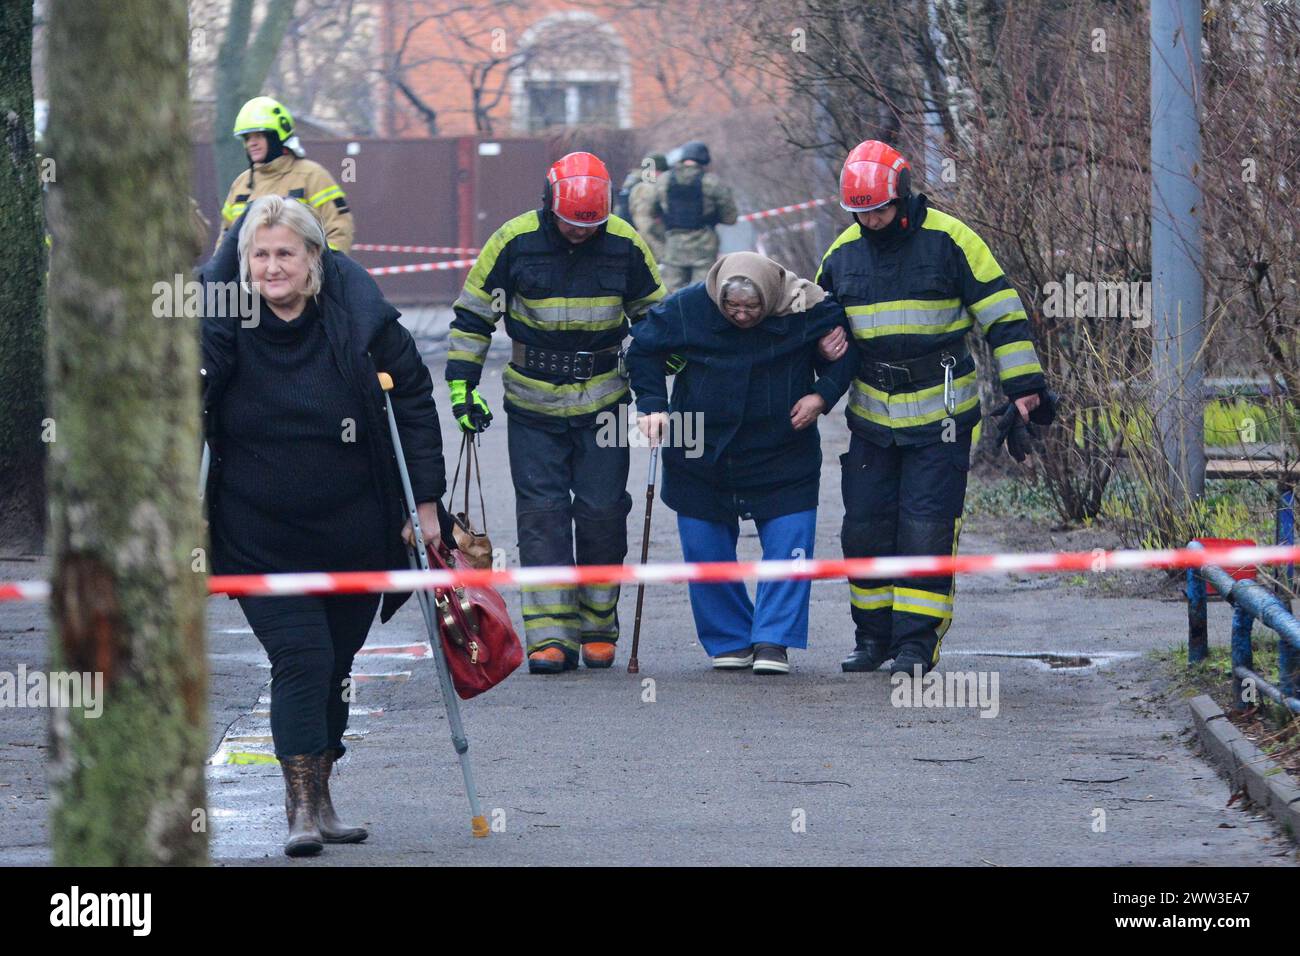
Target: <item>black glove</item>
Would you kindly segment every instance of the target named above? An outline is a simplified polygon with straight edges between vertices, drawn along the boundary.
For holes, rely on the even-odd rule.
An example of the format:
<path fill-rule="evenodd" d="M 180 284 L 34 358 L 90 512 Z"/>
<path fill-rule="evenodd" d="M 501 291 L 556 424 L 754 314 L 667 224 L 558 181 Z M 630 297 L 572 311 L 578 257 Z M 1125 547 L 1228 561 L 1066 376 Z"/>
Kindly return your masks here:
<path fill-rule="evenodd" d="M 1014 401 L 1009 401 L 992 413 L 996 429 L 996 444 L 1005 444 L 1009 455 L 1019 463 L 1023 463 L 1032 448 L 1032 440 L 1037 437 L 1037 428 L 1033 425 L 1026 425 L 1021 418 L 1020 411 Z"/>
<path fill-rule="evenodd" d="M 1045 388 L 1036 393 L 1040 396 L 1040 403 L 1034 410 L 1029 413 L 1030 424 L 1046 428 L 1052 424 L 1056 418 L 1059 404 L 1059 396 L 1052 390 Z"/>

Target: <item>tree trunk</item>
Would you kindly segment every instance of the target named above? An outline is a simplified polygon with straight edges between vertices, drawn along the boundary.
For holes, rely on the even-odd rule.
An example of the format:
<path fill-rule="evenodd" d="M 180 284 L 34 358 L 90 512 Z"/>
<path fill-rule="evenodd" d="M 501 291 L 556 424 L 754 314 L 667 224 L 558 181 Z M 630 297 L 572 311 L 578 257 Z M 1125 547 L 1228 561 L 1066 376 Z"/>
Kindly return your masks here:
<path fill-rule="evenodd" d="M 250 44 L 253 0 L 233 0 L 227 28 L 218 53 L 216 77 L 216 107 L 213 135 L 214 158 L 217 177 L 218 200 L 224 202 L 230 184 L 249 164 L 241 142 L 233 137 L 232 131 L 238 111 L 247 100 L 263 93 L 263 86 L 293 15 L 295 0 L 269 0 L 265 15 Z"/>
<path fill-rule="evenodd" d="M 51 600 L 52 668 L 102 676 L 103 713 L 95 718 L 79 709 L 55 709 L 51 723 L 52 840 L 56 865 L 195 865 L 207 861 L 203 765 L 206 748 L 204 613 L 206 560 L 196 491 L 199 439 L 197 323 L 155 297 L 154 283 L 174 283 L 188 276 L 190 163 L 159 161 L 159 147 L 188 128 L 186 0 L 119 0 L 112 4 L 52 0 L 49 19 L 50 147 L 58 172 L 48 200 L 52 245 L 48 367 L 57 439 L 50 447 L 51 547 L 55 566 Z"/>
<path fill-rule="evenodd" d="M 44 322 L 43 281 L 45 270 L 44 231 L 33 124 L 32 49 L 33 7 L 30 0 L 0 0 L 0 259 L 0 546 L 5 552 L 39 550 L 44 530 L 44 478 L 45 444 L 41 441 L 44 412 Z"/>

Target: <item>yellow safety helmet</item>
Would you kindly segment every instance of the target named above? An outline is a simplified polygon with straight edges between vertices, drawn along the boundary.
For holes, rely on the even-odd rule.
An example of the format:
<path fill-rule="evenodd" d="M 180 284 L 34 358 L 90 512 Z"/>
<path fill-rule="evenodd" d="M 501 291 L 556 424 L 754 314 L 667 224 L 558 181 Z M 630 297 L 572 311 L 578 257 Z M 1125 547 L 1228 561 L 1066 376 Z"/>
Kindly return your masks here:
<path fill-rule="evenodd" d="M 252 99 L 243 105 L 236 118 L 232 135 L 238 138 L 252 132 L 274 132 L 282 143 L 286 142 L 293 136 L 294 128 L 293 118 L 287 108 L 273 98 L 261 96 Z"/>

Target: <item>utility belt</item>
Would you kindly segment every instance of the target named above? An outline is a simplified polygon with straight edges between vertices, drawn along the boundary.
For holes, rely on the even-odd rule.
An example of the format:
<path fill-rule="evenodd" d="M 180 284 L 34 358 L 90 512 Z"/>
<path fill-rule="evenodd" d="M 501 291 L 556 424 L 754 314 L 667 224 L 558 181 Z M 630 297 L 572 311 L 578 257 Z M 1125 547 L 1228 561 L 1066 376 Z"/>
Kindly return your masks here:
<path fill-rule="evenodd" d="M 583 381 L 612 370 L 621 366 L 621 346 L 612 346 L 594 351 L 570 351 L 547 349 L 516 342 L 512 343 L 512 364 L 521 370 L 541 372 L 568 377 L 578 381 Z"/>
<path fill-rule="evenodd" d="M 965 361 L 970 355 L 963 341 L 951 347 L 910 359 L 887 362 L 867 360 L 864 356 L 856 376 L 866 383 L 886 392 L 895 392 L 909 386 L 939 379 L 950 381 L 953 369 Z"/>

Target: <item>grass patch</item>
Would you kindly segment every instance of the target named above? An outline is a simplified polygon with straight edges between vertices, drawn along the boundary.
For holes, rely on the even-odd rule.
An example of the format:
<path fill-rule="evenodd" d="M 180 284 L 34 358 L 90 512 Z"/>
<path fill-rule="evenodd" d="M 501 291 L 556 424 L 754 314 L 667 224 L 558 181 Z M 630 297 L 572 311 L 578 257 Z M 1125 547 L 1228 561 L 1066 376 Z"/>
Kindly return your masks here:
<path fill-rule="evenodd" d="M 1189 667 L 1187 648 L 1185 644 L 1164 651 L 1151 652 L 1153 656 L 1164 665 L 1182 697 L 1189 698 L 1203 694 L 1209 695 L 1239 730 L 1300 783 L 1300 718 L 1261 695 L 1260 703 L 1245 710 L 1236 710 L 1233 705 L 1230 649 L 1225 646 L 1210 646 L 1208 659 Z M 1254 671 L 1277 685 L 1278 669 L 1277 634 L 1266 628 L 1258 628 L 1252 639 Z"/>
<path fill-rule="evenodd" d="M 1055 521 L 1059 519 L 1053 500 L 1045 483 L 1040 479 L 1029 481 L 1022 478 L 980 478 L 972 476 L 968 484 L 964 511 L 966 515 L 977 517 L 996 517 L 1035 521 Z"/>

